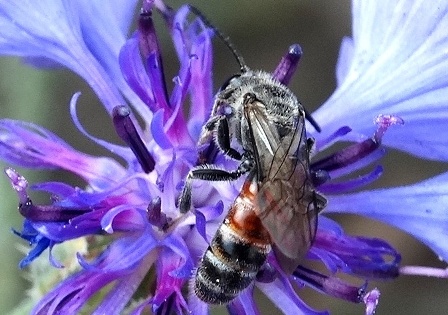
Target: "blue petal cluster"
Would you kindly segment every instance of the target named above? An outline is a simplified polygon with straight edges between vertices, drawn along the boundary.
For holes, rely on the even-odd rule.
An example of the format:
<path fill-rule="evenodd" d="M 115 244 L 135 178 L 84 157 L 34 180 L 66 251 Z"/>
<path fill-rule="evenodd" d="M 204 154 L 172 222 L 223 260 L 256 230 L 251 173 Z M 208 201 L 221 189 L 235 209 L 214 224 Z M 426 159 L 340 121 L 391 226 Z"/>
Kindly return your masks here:
<path fill-rule="evenodd" d="M 0 5 L 0 54 L 24 57 L 37 65 L 55 64 L 69 68 L 83 78 L 92 88 L 110 115 L 118 135 L 128 146 L 119 146 L 94 137 L 86 132 L 77 118 L 76 104 L 80 94 L 76 92 L 70 103 L 70 112 L 74 123 L 84 135 L 113 153 L 124 165 L 111 158 L 93 156 L 76 150 L 55 134 L 37 125 L 9 119 L 0 119 L 0 158 L 13 165 L 36 169 L 63 169 L 77 175 L 87 183 L 83 189 L 58 182 L 38 183 L 31 188 L 49 193 L 54 201 L 48 205 L 34 204 L 28 194 L 29 185 L 26 179 L 11 168 L 5 171 L 19 199 L 19 211 L 25 218 L 22 230 L 14 232 L 34 246 L 19 267 L 28 265 L 47 248 L 50 252 L 50 262 L 56 267 L 62 267 L 51 255 L 52 247 L 78 237 L 111 235 L 110 242 L 99 254 L 93 251 L 88 257 L 76 256 L 82 270 L 61 282 L 34 307 L 33 314 L 74 314 L 87 304 L 94 294 L 107 287 L 108 291 L 96 307 L 94 314 L 117 314 L 138 297 L 144 296 L 131 314 L 141 314 L 146 307 L 158 314 L 208 314 L 209 306 L 185 291 L 203 252 L 237 194 L 241 184 L 198 182 L 194 199 L 195 213 L 181 214 L 176 205 L 186 173 L 197 163 L 197 143 L 201 129 L 208 118 L 213 103 L 211 30 L 199 18 L 189 19 L 188 5 L 175 11 L 160 1 L 143 1 L 136 31 L 127 37 L 137 1 L 114 0 L 105 5 L 100 1 L 43 0 L 38 2 L 28 0 L 17 3 L 3 1 Z M 366 314 L 373 314 L 379 298 L 378 289 L 368 289 L 368 279 L 394 279 L 407 269 L 400 269 L 400 254 L 384 240 L 345 234 L 337 222 L 325 217 L 325 213 L 355 213 L 386 222 L 408 232 L 426 244 L 444 260 L 448 260 L 447 173 L 407 187 L 355 192 L 381 175 L 382 169 L 378 162 L 388 146 L 425 159 L 444 161 L 448 159 L 448 35 L 448 6 L 447 2 L 407 1 L 382 3 L 353 0 L 353 38 L 344 38 L 337 68 L 338 88 L 314 115 L 322 129 L 321 133 L 308 132 L 316 141 L 316 154 L 342 140 L 352 142 L 328 157 L 312 161 L 311 169 L 326 171 L 331 179 L 317 186 L 330 200 L 325 212 L 320 215 L 317 235 L 305 262 L 290 275 L 283 272 L 272 254 L 253 284 L 226 307 L 231 314 L 261 314 L 252 295 L 256 286 L 285 314 L 326 314 L 312 309 L 300 299 L 294 287 L 306 285 L 331 296 L 366 305 Z M 157 11 L 161 14 L 170 33 L 180 65 L 171 90 L 167 88 L 161 53 L 152 17 Z M 367 284 L 355 287 L 336 276 L 342 273 L 362 279 Z M 150 292 L 136 292 L 147 274 L 153 274 Z M 220 156 L 216 162 L 221 168 L 235 168 L 235 163 Z M 324 265 L 327 272 L 318 272 L 304 266 L 317 261 Z M 357 177 L 349 175 L 373 165 L 373 170 Z M 146 124 L 139 126 L 129 107 Z M 280 79 L 279 69 L 273 76 Z"/>

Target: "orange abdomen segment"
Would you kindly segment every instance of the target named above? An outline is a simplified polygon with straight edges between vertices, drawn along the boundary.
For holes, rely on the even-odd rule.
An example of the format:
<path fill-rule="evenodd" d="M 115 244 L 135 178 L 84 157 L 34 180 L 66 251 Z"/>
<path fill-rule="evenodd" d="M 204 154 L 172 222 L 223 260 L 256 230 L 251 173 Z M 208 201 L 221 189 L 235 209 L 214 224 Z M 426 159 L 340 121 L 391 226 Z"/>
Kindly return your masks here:
<path fill-rule="evenodd" d="M 195 294 L 203 301 L 210 304 L 223 304 L 231 301 L 254 280 L 259 270 L 264 263 L 268 254 L 271 250 L 270 237 L 254 210 L 251 195 L 245 194 L 243 189 L 235 201 L 226 217 L 216 233 L 203 257 L 196 273 L 194 284 Z"/>

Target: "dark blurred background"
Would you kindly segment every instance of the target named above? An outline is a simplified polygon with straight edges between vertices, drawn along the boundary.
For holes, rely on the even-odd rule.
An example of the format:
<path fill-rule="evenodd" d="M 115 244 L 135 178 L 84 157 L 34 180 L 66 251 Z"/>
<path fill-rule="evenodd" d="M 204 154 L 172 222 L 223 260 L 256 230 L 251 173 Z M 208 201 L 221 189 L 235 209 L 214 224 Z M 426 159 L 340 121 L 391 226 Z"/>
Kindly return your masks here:
<path fill-rule="evenodd" d="M 272 71 L 292 43 L 300 43 L 304 52 L 299 69 L 290 86 L 305 106 L 312 111 L 325 101 L 335 88 L 335 66 L 342 37 L 351 35 L 351 9 L 349 0 L 329 1 L 258 1 L 229 0 L 225 1 L 191 1 L 220 29 L 229 36 L 251 68 Z M 76 148 L 93 155 L 109 155 L 106 151 L 88 141 L 75 129 L 68 115 L 68 103 L 74 92 L 82 91 L 78 111 L 80 118 L 90 133 L 112 141 L 118 141 L 109 118 L 105 115 L 98 101 L 85 83 L 75 75 L 66 70 L 47 71 L 30 68 L 14 58 L 0 58 L 0 116 L 34 122 L 43 126 L 54 132 Z M 0 315 L 11 309 L 24 297 L 27 284 L 17 265 L 22 256 L 17 249 L 17 244 L 27 245 L 9 232 L 11 227 L 20 228 L 22 220 L 17 211 L 17 199 L 5 176 L 0 176 L 0 244 L 1 248 L 0 263 Z M 378 286 L 382 294 L 376 314 L 448 314 L 448 281 L 439 279 L 402 277 L 392 282 L 371 283 L 370 288 Z M 403 264 L 445 266 L 420 243 L 404 233 L 379 223 L 353 216 L 331 216 L 341 222 L 348 233 L 380 237 L 386 239 L 403 254 Z M 447 170 L 446 165 L 416 159 L 399 152 L 391 152 L 384 160 L 385 174 L 373 187 L 380 187 L 410 184 Z M 334 314 L 364 314 L 364 307 L 328 297 L 305 288 L 300 294 L 306 302 L 318 309 L 329 309 Z M 215 52 L 214 81 L 216 89 L 230 76 L 238 71 L 238 65 L 222 43 L 214 40 Z M 32 182 L 55 180 L 65 181 L 73 185 L 83 186 L 79 179 L 62 172 L 36 172 L 17 168 Z M 161 32 L 161 44 L 164 54 L 164 62 L 171 77 L 175 74 L 177 63 L 173 58 L 173 50 L 160 19 L 156 14 L 158 28 Z M 263 314 L 281 314 L 268 302 L 263 302 Z M 48 197 L 37 194 L 33 199 L 47 203 Z M 173 7 L 178 8 L 181 1 L 166 1 Z M 218 308 L 214 313 L 219 314 L 223 311 Z M 6 167 L 5 163 L 0 162 L 0 168 Z M 261 295 L 260 300 L 267 300 Z"/>

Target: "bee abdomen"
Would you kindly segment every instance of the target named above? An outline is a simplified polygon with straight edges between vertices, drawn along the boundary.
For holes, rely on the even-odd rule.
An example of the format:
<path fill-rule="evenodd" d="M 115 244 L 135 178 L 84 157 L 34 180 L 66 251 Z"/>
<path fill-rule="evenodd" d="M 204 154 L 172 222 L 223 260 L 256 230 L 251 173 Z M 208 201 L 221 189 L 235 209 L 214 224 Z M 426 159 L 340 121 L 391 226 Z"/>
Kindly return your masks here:
<path fill-rule="evenodd" d="M 210 304 L 220 304 L 227 303 L 234 299 L 239 292 L 247 287 L 254 279 L 256 275 L 257 271 L 247 272 L 242 270 L 238 270 L 231 267 L 214 255 L 210 247 L 209 247 L 206 252 L 197 271 L 195 279 L 194 288 L 195 294 L 203 301 Z"/>
<path fill-rule="evenodd" d="M 241 236 L 224 222 L 219 229 L 212 241 L 210 247 L 213 254 L 221 261 L 230 267 L 243 271 L 258 271 L 264 263 L 271 248 L 270 244 L 267 239 L 255 241 L 247 239 Z"/>
<path fill-rule="evenodd" d="M 258 271 L 264 263 L 268 254 L 271 249 L 269 242 L 265 239 L 263 242 L 251 243 L 238 235 L 237 231 L 233 231 L 228 225 L 228 221 L 226 219 L 218 230 L 202 259 L 196 274 L 194 286 L 194 290 L 197 296 L 206 303 L 213 304 L 221 304 L 230 302 L 232 300 L 254 280 Z"/>

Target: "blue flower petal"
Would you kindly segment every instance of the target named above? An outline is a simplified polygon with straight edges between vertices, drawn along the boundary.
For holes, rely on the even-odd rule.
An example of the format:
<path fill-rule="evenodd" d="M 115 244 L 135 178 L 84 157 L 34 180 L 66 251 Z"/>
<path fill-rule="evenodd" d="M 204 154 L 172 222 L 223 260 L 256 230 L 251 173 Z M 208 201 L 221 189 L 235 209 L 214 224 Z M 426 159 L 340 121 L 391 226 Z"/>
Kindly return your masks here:
<path fill-rule="evenodd" d="M 103 147 L 111 152 L 120 156 L 127 161 L 128 164 L 132 164 L 129 162 L 135 158 L 135 156 L 129 148 L 110 143 L 102 139 L 97 138 L 87 132 L 84 128 L 78 117 L 77 112 L 77 104 L 78 100 L 82 93 L 78 92 L 71 97 L 70 103 L 70 114 L 73 122 L 79 131 L 86 137 L 99 145 Z"/>
<path fill-rule="evenodd" d="M 59 168 L 71 171 L 84 179 L 94 188 L 105 188 L 111 184 L 111 179 L 123 178 L 125 174 L 123 167 L 117 162 L 109 158 L 102 157 L 96 158 L 77 151 L 60 138 L 51 132 L 35 124 L 7 119 L 2 119 L 0 122 L 0 157 L 10 163 L 25 167 L 36 168 Z"/>
<path fill-rule="evenodd" d="M 117 60 L 118 54 L 126 39 L 135 9 L 137 0 L 128 0 L 130 1 L 118 0 L 108 1 L 108 5 L 104 5 L 101 1 L 82 0 L 77 2 L 78 13 L 80 21 L 81 31 L 85 42 L 91 52 L 106 70 L 114 78 L 114 82 L 121 87 L 125 86 Z"/>
<path fill-rule="evenodd" d="M 19 264 L 19 268 L 23 269 L 24 268 L 28 265 L 35 259 L 40 256 L 40 254 L 50 246 L 53 242 L 47 238 L 43 237 L 39 239 L 34 248 L 21 260 Z"/>
<path fill-rule="evenodd" d="M 67 67 L 85 79 L 93 89 L 109 112 L 118 104 L 124 104 L 124 100 L 114 85 L 110 75 L 100 64 L 90 51 L 84 40 L 79 15 L 81 9 L 78 2 L 62 0 L 44 0 L 37 2 L 26 0 L 19 5 L 15 3 L 6 1 L 0 2 L 0 27 L 2 31 L 0 35 L 0 54 L 23 57 L 46 58 Z"/>
<path fill-rule="evenodd" d="M 196 228 L 198 232 L 203 238 L 206 242 L 208 242 L 206 234 L 206 219 L 204 215 L 201 211 L 197 210 L 195 211 L 196 223 Z"/>
<path fill-rule="evenodd" d="M 65 266 L 55 258 L 52 251 L 54 247 L 55 246 L 51 245 L 49 247 L 49 260 L 52 266 L 56 268 L 62 268 Z"/>
<path fill-rule="evenodd" d="M 108 292 L 107 296 L 103 298 L 99 306 L 95 310 L 92 314 L 93 315 L 113 314 L 119 312 L 124 309 L 127 304 L 132 297 L 135 292 L 143 279 L 151 267 L 155 259 L 154 255 L 142 260 L 139 266 L 135 268 L 132 273 L 127 276 L 121 277 L 114 285 L 112 289 Z"/>
<path fill-rule="evenodd" d="M 31 314 L 39 315 L 42 314 L 76 314 L 77 312 L 91 296 L 101 288 L 105 286 L 120 277 L 124 277 L 124 274 L 86 271 L 81 271 L 60 283 L 40 301 L 32 311 Z"/>
<path fill-rule="evenodd" d="M 361 134 L 369 136 L 373 133 L 375 128 L 372 122 L 378 114 L 393 114 L 402 118 L 405 122 L 404 126 L 391 128 L 384 138 L 384 144 L 418 156 L 436 160 L 448 161 L 448 75 L 448 60 L 446 53 L 448 45 L 448 1 L 420 1 L 409 0 L 397 2 L 372 2 L 354 1 L 353 10 L 353 47 L 347 39 L 343 44 L 339 61 L 338 76 L 339 86 L 330 99 L 312 115 L 323 129 L 323 133 L 316 138 L 324 137 L 338 128 L 342 122 L 354 130 L 352 141 Z"/>
<path fill-rule="evenodd" d="M 79 21 L 76 15 L 76 10 L 73 11 L 69 1 L 60 1 L 44 0 L 37 3 L 33 1 L 23 1 L 20 6 L 12 2 L 2 2 L 0 6 L 0 23 L 2 30 L 0 37 L 0 53 L 13 55 L 24 56 L 44 57 L 49 58 L 63 64 L 76 61 L 69 57 L 68 46 L 78 44 L 78 38 L 81 38 Z M 78 49 L 81 47 L 77 46 L 72 49 Z"/>
<path fill-rule="evenodd" d="M 227 307 L 230 315 L 247 314 L 260 315 L 261 313 L 258 308 L 255 302 L 253 295 L 253 286 L 250 287 L 239 294 L 237 298 L 230 303 Z"/>
<path fill-rule="evenodd" d="M 154 237 L 148 229 L 138 237 L 129 236 L 120 238 L 120 239 L 112 243 L 95 261 L 88 263 L 83 257 L 79 256 L 79 259 L 84 268 L 88 270 L 95 270 L 107 273 L 108 272 L 120 272 L 132 270 L 158 245 L 158 241 Z"/>
<path fill-rule="evenodd" d="M 448 239 L 448 213 L 447 209 L 448 199 L 448 172 L 441 175 L 413 185 L 396 188 L 376 190 L 337 196 L 328 196 L 328 206 L 325 212 L 351 213 L 362 215 L 390 224 L 409 233 L 427 245 L 437 254 L 446 261 L 448 261 L 448 243 L 441 240 Z"/>
<path fill-rule="evenodd" d="M 191 272 L 194 266 L 191 255 L 190 256 L 189 250 L 185 242 L 182 238 L 174 234 L 170 234 L 162 243 L 169 248 L 182 259 L 182 263 L 178 267 L 178 268 L 169 272 L 169 276 L 180 278 L 187 278 L 191 276 Z"/>
<path fill-rule="evenodd" d="M 77 189 L 76 189 L 69 185 L 65 183 L 57 182 L 43 182 L 45 183 L 40 183 L 32 184 L 30 187 L 31 189 L 36 190 L 44 191 L 51 194 L 60 196 L 64 198 L 74 195 L 77 193 Z"/>
<path fill-rule="evenodd" d="M 347 75 L 348 71 L 349 71 L 353 56 L 353 42 L 352 38 L 348 37 L 344 37 L 342 40 L 337 63 L 336 68 L 336 72 L 337 86 L 340 86 Z"/>
<path fill-rule="evenodd" d="M 146 72 L 145 67 L 142 61 L 139 48 L 139 41 L 138 36 L 134 36 L 129 39 L 126 42 L 121 48 L 118 59 L 122 74 L 127 83 L 152 112 L 156 112 L 160 108 L 158 103 L 155 102 L 154 98 L 154 94 L 151 88 L 150 80 Z"/>
<path fill-rule="evenodd" d="M 296 294 L 291 287 L 285 287 L 285 283 L 283 283 L 278 278 L 274 282 L 268 283 L 257 282 L 256 284 L 259 289 L 285 314 L 296 314 L 319 315 L 329 315 L 329 313 L 324 311 L 323 312 L 315 311 L 306 305 Z"/>
<path fill-rule="evenodd" d="M 167 248 L 163 248 L 157 253 L 159 253 L 157 261 L 157 285 L 156 292 L 153 297 L 152 304 L 152 309 L 154 313 L 161 314 L 169 313 L 171 309 L 173 314 L 182 314 L 188 310 L 187 304 L 181 291 L 185 281 L 184 277 L 177 277 L 176 273 L 185 265 L 183 257 L 178 255 L 177 253 Z"/>
<path fill-rule="evenodd" d="M 168 149 L 172 147 L 171 141 L 164 130 L 164 111 L 165 110 L 161 109 L 156 112 L 155 113 L 151 122 L 150 126 L 152 134 L 153 134 L 154 140 L 157 144 L 157 145 L 163 149 Z"/>
<path fill-rule="evenodd" d="M 110 76 L 113 81 L 127 97 L 135 107 L 138 103 L 139 107 L 145 108 L 142 102 L 131 90 L 124 80 L 118 62 L 117 62 L 120 49 L 125 42 L 125 37 L 128 33 L 134 12 L 137 0 L 129 0 L 131 1 L 120 0 L 108 1 L 108 6 L 100 1 L 81 0 L 83 1 L 77 1 L 77 6 L 81 29 L 84 41 L 91 52 Z"/>
<path fill-rule="evenodd" d="M 209 305 L 197 298 L 195 294 L 191 294 L 189 297 L 188 301 L 188 305 L 190 310 L 190 313 L 196 315 L 209 315 Z"/>

